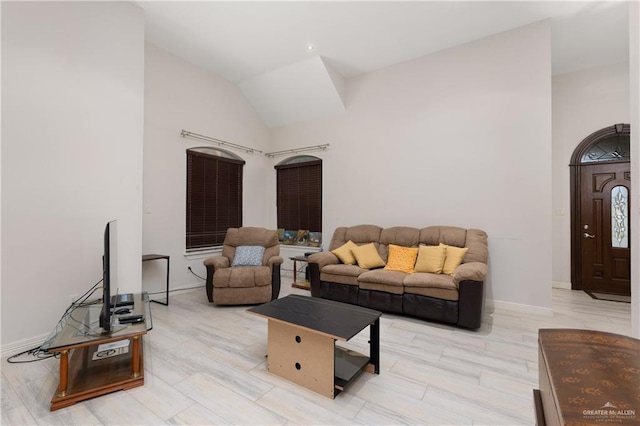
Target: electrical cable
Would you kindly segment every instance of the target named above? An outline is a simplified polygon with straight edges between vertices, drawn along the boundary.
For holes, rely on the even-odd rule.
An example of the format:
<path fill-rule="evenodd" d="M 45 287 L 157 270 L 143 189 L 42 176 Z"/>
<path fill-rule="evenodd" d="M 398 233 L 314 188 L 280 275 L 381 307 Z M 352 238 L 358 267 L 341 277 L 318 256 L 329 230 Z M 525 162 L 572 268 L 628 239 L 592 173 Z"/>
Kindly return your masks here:
<path fill-rule="evenodd" d="M 85 303 L 88 298 L 97 290 L 97 286 L 104 280 L 101 279 L 75 301 L 70 304 L 60 318 L 54 328 L 54 332 L 52 332 L 52 336 L 40 345 L 11 356 L 7 358 L 7 363 L 26 363 L 39 361 L 53 357 L 57 357 L 57 354 L 50 354 L 41 349 L 44 345 L 55 337 L 61 324 L 65 317 L 69 316 L 69 317 L 76 321 L 78 321 L 71 317 L 71 313 L 77 308 L 81 306 L 86 306 L 99 303 L 99 299 L 88 303 Z M 37 358 L 35 359 L 16 361 L 15 359 L 26 354 L 27 354 Z"/>
<path fill-rule="evenodd" d="M 193 271 L 189 265 L 188 269 L 192 274 L 200 279 L 202 279 L 203 281 L 206 279 L 193 272 Z"/>

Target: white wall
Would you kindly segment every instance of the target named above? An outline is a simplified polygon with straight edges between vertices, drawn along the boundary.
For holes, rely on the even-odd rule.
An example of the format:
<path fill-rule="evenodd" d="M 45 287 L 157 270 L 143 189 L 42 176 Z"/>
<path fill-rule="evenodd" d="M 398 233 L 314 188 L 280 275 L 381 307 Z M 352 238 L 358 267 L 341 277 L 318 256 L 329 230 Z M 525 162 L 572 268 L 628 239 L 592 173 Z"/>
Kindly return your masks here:
<path fill-rule="evenodd" d="M 2 2 L 2 339 L 2 347 L 26 345 L 42 339 L 53 328 L 70 301 L 70 295 L 83 293 L 102 278 L 103 231 L 108 220 L 118 219 L 120 284 L 120 292 L 140 290 L 142 223 L 143 82 L 144 21 L 141 9 L 130 3 L 75 2 L 61 3 Z"/>
<path fill-rule="evenodd" d="M 551 79 L 549 22 L 541 22 L 401 64 L 348 81 L 347 112 L 339 117 L 276 129 L 273 133 L 274 150 L 329 143 L 331 149 L 313 155 L 323 158 L 323 237 L 325 249 L 336 226 L 371 223 L 386 227 L 398 225 L 416 226 L 451 225 L 484 229 L 489 235 L 490 269 L 487 285 L 487 298 L 507 303 L 539 307 L 546 312 L 551 305 L 551 260 Z"/>
<path fill-rule="evenodd" d="M 246 100 L 236 85 L 174 56 L 154 45 L 147 43 L 145 53 L 144 215 L 143 220 L 143 252 L 165 254 L 171 256 L 171 289 L 177 289 L 200 285 L 204 283 L 187 271 L 189 265 L 195 273 L 205 277 L 203 257 L 188 259 L 184 256 L 186 224 L 185 216 L 186 200 L 186 150 L 193 147 L 213 145 L 179 136 L 182 129 L 265 151 L 269 140 L 269 130 Z M 256 152 L 252 154 L 229 149 L 247 161 L 243 170 L 243 226 L 276 226 L 266 221 L 265 211 L 275 204 L 275 199 L 268 199 L 266 178 L 269 174 L 269 165 L 264 155 Z M 151 293 L 165 290 L 165 261 L 156 261 L 143 264 L 143 288 Z"/>
<path fill-rule="evenodd" d="M 623 63 L 614 65 L 554 76 L 552 80 L 553 114 L 553 170 L 552 174 L 553 200 L 553 280 L 558 286 L 571 288 L 570 217 L 570 159 L 577 145 L 593 132 L 618 123 L 629 123 L 629 63 Z"/>

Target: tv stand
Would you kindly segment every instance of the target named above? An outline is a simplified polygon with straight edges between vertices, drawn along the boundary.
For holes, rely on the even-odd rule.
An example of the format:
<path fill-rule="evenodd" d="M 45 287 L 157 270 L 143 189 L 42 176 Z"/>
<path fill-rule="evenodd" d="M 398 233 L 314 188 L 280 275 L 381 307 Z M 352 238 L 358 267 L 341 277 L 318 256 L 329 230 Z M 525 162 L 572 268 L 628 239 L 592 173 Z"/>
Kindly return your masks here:
<path fill-rule="evenodd" d="M 78 307 L 63 318 L 61 326 L 56 328 L 42 348 L 48 352 L 59 354 L 60 362 L 60 376 L 58 388 L 52 397 L 50 409 L 52 411 L 73 405 L 78 402 L 120 390 L 125 390 L 144 385 L 143 344 L 143 337 L 152 327 L 148 293 L 134 294 L 135 306 L 133 313 L 144 315 L 144 322 L 127 325 L 117 325 L 117 316 L 114 316 L 114 325 L 110 332 L 103 333 L 100 328 L 92 329 L 96 325 L 102 304 L 87 305 Z"/>

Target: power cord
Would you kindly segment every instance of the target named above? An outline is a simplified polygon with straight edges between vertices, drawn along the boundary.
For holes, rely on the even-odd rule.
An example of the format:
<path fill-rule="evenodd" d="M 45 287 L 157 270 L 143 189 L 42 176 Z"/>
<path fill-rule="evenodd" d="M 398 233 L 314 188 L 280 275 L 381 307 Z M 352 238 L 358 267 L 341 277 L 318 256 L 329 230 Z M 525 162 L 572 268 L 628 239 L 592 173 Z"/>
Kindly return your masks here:
<path fill-rule="evenodd" d="M 188 266 L 189 273 L 190 271 L 192 274 L 200 279 L 204 280 L 206 279 L 202 277 L 197 274 L 192 270 L 190 266 Z"/>
<path fill-rule="evenodd" d="M 58 354 L 50 354 L 41 349 L 47 342 L 55 337 L 56 333 L 52 333 L 52 337 L 39 346 L 32 348 L 6 358 L 8 363 L 26 363 L 39 361 L 58 356 Z M 97 286 L 104 280 L 101 279 L 86 292 L 75 301 L 70 304 L 60 318 L 55 326 L 54 330 L 58 330 L 64 318 L 72 313 L 76 308 L 101 302 L 98 300 L 87 303 L 85 303 L 90 296 L 97 290 Z M 25 355 L 31 355 L 37 359 L 21 360 L 15 360 L 19 357 Z"/>
<path fill-rule="evenodd" d="M 57 354 L 49 354 L 41 350 L 41 346 L 39 346 L 19 353 L 7 358 L 7 363 L 27 363 L 40 361 L 54 357 L 57 357 Z M 30 355 L 36 359 L 20 360 L 14 360 L 17 358 L 24 355 Z"/>

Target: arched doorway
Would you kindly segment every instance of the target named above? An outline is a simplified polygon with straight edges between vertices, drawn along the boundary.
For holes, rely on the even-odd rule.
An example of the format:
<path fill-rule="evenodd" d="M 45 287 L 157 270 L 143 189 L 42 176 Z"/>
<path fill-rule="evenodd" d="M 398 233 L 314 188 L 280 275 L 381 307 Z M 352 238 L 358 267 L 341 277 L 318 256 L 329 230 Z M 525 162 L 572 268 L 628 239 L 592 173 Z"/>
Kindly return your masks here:
<path fill-rule="evenodd" d="M 630 296 L 630 249 L 629 216 L 631 176 L 630 171 L 630 124 L 616 124 L 593 133 L 583 140 L 574 151 L 570 162 L 571 180 L 571 272 L 572 288 L 593 292 Z"/>

